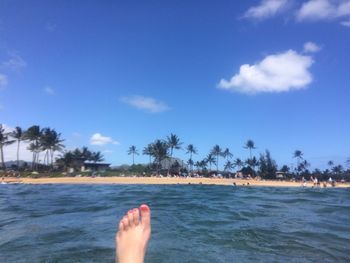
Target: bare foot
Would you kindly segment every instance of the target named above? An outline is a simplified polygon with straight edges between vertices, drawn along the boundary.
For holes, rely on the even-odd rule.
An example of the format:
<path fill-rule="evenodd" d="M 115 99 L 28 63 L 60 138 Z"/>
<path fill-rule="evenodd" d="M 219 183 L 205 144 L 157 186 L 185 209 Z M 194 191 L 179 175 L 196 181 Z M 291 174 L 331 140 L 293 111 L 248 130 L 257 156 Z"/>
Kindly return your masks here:
<path fill-rule="evenodd" d="M 119 223 L 119 230 L 116 236 L 116 256 L 117 254 L 116 262 L 121 263 L 144 263 L 144 258 L 151 233 L 151 214 L 150 209 L 147 205 L 143 204 L 139 208 L 134 208 L 133 210 L 129 210 L 128 212 Z"/>

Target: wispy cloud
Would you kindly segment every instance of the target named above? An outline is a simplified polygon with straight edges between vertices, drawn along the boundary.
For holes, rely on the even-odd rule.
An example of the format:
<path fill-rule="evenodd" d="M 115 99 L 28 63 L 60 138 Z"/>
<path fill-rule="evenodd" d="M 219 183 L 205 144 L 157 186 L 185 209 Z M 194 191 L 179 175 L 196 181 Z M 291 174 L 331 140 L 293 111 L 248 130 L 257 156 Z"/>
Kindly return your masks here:
<path fill-rule="evenodd" d="M 315 53 L 320 51 L 321 49 L 321 47 L 316 44 L 312 42 L 306 42 L 304 45 L 303 51 L 306 53 Z"/>
<path fill-rule="evenodd" d="M 297 21 L 303 21 L 307 20 L 309 21 L 330 20 L 335 19 L 347 16 L 350 16 L 350 0 L 340 0 L 336 1 L 324 0 L 310 0 L 302 4 L 301 8 L 297 12 Z"/>
<path fill-rule="evenodd" d="M 252 65 L 248 64 L 242 65 L 238 73 L 232 76 L 230 80 L 222 79 L 219 83 L 218 87 L 225 90 L 234 91 L 247 94 L 268 93 L 286 92 L 292 90 L 297 90 L 305 88 L 312 82 L 312 76 L 309 69 L 313 63 L 313 60 L 311 56 L 303 55 L 293 50 L 289 50 L 284 52 L 267 56 L 259 62 Z"/>
<path fill-rule="evenodd" d="M 340 24 L 344 26 L 350 27 L 350 0 L 311 0 L 303 1 L 300 6 L 297 7 L 295 1 L 279 0 L 262 0 L 258 5 L 250 7 L 244 14 L 243 17 L 252 19 L 261 20 L 273 17 L 284 12 L 292 10 L 294 11 L 289 14 L 293 14 L 295 16 L 295 20 L 299 22 L 310 21 L 340 21 Z"/>
<path fill-rule="evenodd" d="M 119 142 L 114 140 L 110 137 L 104 136 L 103 135 L 99 133 L 96 133 L 92 135 L 90 139 L 90 144 L 93 145 L 97 145 L 101 146 L 102 145 L 113 144 L 118 145 L 119 143 Z"/>
<path fill-rule="evenodd" d="M 6 87 L 8 83 L 7 76 L 5 74 L 1 74 L 0 72 L 0 89 L 3 88 L 5 88 Z"/>
<path fill-rule="evenodd" d="M 245 13 L 243 17 L 248 18 L 259 19 L 263 19 L 271 17 L 284 10 L 284 9 L 287 5 L 287 0 L 262 0 L 260 4 L 256 6 L 250 7 Z"/>
<path fill-rule="evenodd" d="M 50 86 L 45 86 L 44 88 L 44 92 L 48 95 L 53 96 L 51 95 L 55 95 L 55 90 Z"/>
<path fill-rule="evenodd" d="M 1 67 L 4 68 L 16 71 L 18 71 L 27 66 L 27 64 L 19 54 L 12 52 L 10 53 L 9 54 L 9 59 L 1 63 Z"/>
<path fill-rule="evenodd" d="M 133 107 L 143 110 L 153 113 L 157 113 L 166 111 L 170 109 L 170 107 L 165 103 L 161 101 L 157 101 L 157 100 L 151 97 L 137 96 L 133 96 L 129 97 L 125 97 L 121 98 L 121 101 L 128 104 Z"/>

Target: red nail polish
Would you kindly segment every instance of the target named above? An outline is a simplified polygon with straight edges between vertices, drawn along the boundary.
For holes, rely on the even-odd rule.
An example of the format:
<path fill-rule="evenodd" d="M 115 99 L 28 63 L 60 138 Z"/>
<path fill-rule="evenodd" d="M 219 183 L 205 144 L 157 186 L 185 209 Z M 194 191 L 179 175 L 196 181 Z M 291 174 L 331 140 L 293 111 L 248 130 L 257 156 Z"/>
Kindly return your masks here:
<path fill-rule="evenodd" d="M 145 205 L 141 205 L 141 207 L 140 207 L 142 211 L 147 212 L 149 210 L 147 206 Z"/>

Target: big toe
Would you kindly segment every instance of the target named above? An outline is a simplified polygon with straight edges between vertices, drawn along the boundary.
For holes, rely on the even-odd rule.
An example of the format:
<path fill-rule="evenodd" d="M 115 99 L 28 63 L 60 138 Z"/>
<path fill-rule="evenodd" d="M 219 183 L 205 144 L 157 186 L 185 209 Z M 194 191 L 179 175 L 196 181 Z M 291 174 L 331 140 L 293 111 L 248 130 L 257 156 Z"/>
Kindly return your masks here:
<path fill-rule="evenodd" d="M 148 205 L 144 204 L 143 203 L 140 207 L 141 215 L 141 221 L 142 225 L 144 225 L 146 227 L 150 227 L 151 221 L 151 211 Z"/>

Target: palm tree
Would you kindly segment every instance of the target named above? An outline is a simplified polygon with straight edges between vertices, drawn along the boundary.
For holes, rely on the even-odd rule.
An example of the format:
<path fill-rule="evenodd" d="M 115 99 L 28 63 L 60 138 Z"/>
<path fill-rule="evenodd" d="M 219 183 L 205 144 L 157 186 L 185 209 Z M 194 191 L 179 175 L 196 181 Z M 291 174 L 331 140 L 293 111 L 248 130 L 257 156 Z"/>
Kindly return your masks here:
<path fill-rule="evenodd" d="M 172 159 L 173 155 L 173 150 L 176 149 L 181 149 L 181 147 L 182 143 L 177 135 L 171 133 L 170 136 L 167 136 L 167 143 L 170 150 L 170 159 Z M 170 170 L 170 166 L 169 164 L 168 171 L 168 175 Z"/>
<path fill-rule="evenodd" d="M 236 158 L 234 162 L 234 165 L 236 168 L 237 166 L 240 171 L 241 167 L 243 167 L 244 163 L 243 162 L 240 158 Z"/>
<path fill-rule="evenodd" d="M 101 162 L 105 159 L 104 158 L 103 154 L 99 151 L 95 152 L 92 152 L 91 155 L 91 159 L 94 163 Z"/>
<path fill-rule="evenodd" d="M 329 163 L 327 163 L 330 168 L 330 171 L 332 171 L 334 164 L 335 163 L 331 160 L 329 161 L 327 162 Z"/>
<path fill-rule="evenodd" d="M 170 156 L 171 158 L 173 154 L 173 150 L 176 149 L 181 149 L 182 142 L 180 142 L 180 140 L 178 136 L 174 134 L 170 133 L 172 134 L 169 136 L 167 136 L 167 140 L 168 146 L 170 150 Z"/>
<path fill-rule="evenodd" d="M 190 158 L 187 162 L 187 163 L 190 167 L 190 171 L 192 172 L 192 168 L 194 164 L 194 161 Z"/>
<path fill-rule="evenodd" d="M 307 169 L 310 165 L 310 163 L 306 160 L 304 160 L 301 164 L 301 170 L 303 170 L 303 171 Z"/>
<path fill-rule="evenodd" d="M 225 163 L 224 168 L 225 171 L 230 171 L 234 168 L 234 164 L 230 161 L 229 160 Z"/>
<path fill-rule="evenodd" d="M 295 150 L 293 155 L 294 156 L 292 157 L 297 159 L 297 168 L 299 171 L 300 165 L 301 160 L 303 160 L 303 155 L 302 151 L 298 150 Z"/>
<path fill-rule="evenodd" d="M 200 161 L 198 161 L 194 163 L 194 165 L 197 169 L 198 173 L 202 165 Z M 191 159 L 190 158 L 190 160 L 191 160 Z"/>
<path fill-rule="evenodd" d="M 154 158 L 154 160 L 157 164 L 157 172 L 159 175 L 159 171 L 161 167 L 161 163 L 164 159 L 168 158 L 169 154 L 169 146 L 167 142 L 157 139 L 152 145 L 152 155 Z"/>
<path fill-rule="evenodd" d="M 89 148 L 85 146 L 83 147 L 82 148 L 80 152 L 80 158 L 84 159 L 84 161 L 92 161 L 92 152 L 88 149 Z M 76 151 L 77 153 L 80 151 Z"/>
<path fill-rule="evenodd" d="M 48 128 L 43 128 L 41 132 L 40 141 L 41 151 L 45 151 L 44 164 L 46 159 L 46 165 L 51 165 L 52 168 L 53 164 L 53 160 L 54 154 L 57 150 L 61 152 L 65 146 L 61 143 L 65 140 L 60 139 L 61 133 L 57 133 L 54 129 Z M 86 152 L 87 148 L 85 146 L 83 149 L 83 153 L 86 154 Z"/>
<path fill-rule="evenodd" d="M 215 145 L 211 151 L 211 155 L 212 153 L 215 157 L 216 155 L 216 162 L 217 174 L 218 172 L 219 156 L 223 155 L 222 154 L 222 150 L 219 145 Z"/>
<path fill-rule="evenodd" d="M 9 134 L 7 133 L 5 133 L 5 129 L 3 127 L 1 123 L 0 126 L 0 149 L 1 157 L 2 169 L 6 170 L 4 158 L 4 153 L 3 149 L 4 147 L 9 145 L 15 142 L 15 140 L 10 140 L 9 138 Z"/>
<path fill-rule="evenodd" d="M 213 153 L 212 155 L 211 153 L 207 155 L 206 160 L 205 158 L 206 163 L 209 163 L 209 171 L 211 171 L 212 164 L 215 164 L 216 163 L 215 158 L 213 155 Z"/>
<path fill-rule="evenodd" d="M 24 136 L 25 140 L 29 140 L 31 142 L 28 149 L 33 152 L 32 169 L 34 169 L 36 168 L 36 164 L 39 158 L 40 148 L 40 143 L 41 131 L 40 126 L 36 125 L 33 125 L 27 129 Z"/>
<path fill-rule="evenodd" d="M 53 158 L 56 151 L 62 152 L 65 146 L 62 144 L 64 140 L 62 139 L 61 138 L 61 133 L 57 133 L 54 129 L 52 130 L 51 131 L 51 139 L 50 143 L 51 159 L 51 166 L 53 166 L 54 158 Z"/>
<path fill-rule="evenodd" d="M 253 140 L 249 139 L 245 144 L 244 148 L 247 149 L 249 149 L 250 155 L 250 159 L 252 159 L 252 149 L 256 149 L 255 144 Z"/>
<path fill-rule="evenodd" d="M 334 166 L 333 169 L 334 174 L 336 174 L 336 175 L 341 173 L 343 170 L 343 166 L 341 165 L 336 165 L 338 166 Z"/>
<path fill-rule="evenodd" d="M 64 168 L 65 170 L 72 165 L 73 162 L 75 158 L 75 154 L 74 156 L 73 152 L 69 151 L 67 152 L 65 152 L 61 157 L 57 159 L 57 163 L 60 165 L 64 166 Z"/>
<path fill-rule="evenodd" d="M 349 169 L 350 167 L 350 159 L 349 157 L 346 161 L 346 165 L 347 165 Z"/>
<path fill-rule="evenodd" d="M 258 166 L 259 163 L 255 156 L 253 158 L 249 158 L 244 162 L 252 169 L 253 173 L 254 175 L 255 173 L 255 167 Z"/>
<path fill-rule="evenodd" d="M 227 148 L 223 151 L 222 155 L 228 162 L 228 158 L 229 159 L 233 157 L 233 155 L 230 151 L 229 148 Z"/>
<path fill-rule="evenodd" d="M 134 157 L 135 155 L 139 155 L 138 150 L 137 151 L 136 146 L 132 145 L 133 146 L 130 146 L 128 151 L 128 155 L 132 155 L 133 164 L 134 166 Z"/>
<path fill-rule="evenodd" d="M 15 130 L 10 133 L 10 136 L 14 138 L 17 142 L 17 168 L 19 171 L 19 155 L 20 143 L 23 139 L 24 137 L 24 133 L 22 129 L 22 128 L 17 126 L 16 128 L 15 126 Z"/>
<path fill-rule="evenodd" d="M 192 157 L 193 154 L 197 154 L 197 150 L 194 146 L 193 144 L 189 144 L 186 149 L 188 151 L 185 153 L 189 153 L 190 155 L 190 159 L 188 160 L 192 160 L 192 162 L 188 163 L 190 165 L 190 169 L 192 172 L 193 166 L 193 162 Z"/>
<path fill-rule="evenodd" d="M 149 155 L 149 166 L 151 166 L 151 160 L 153 148 L 152 149 L 152 144 L 149 144 L 145 147 L 144 148 L 142 154 L 145 155 Z"/>
<path fill-rule="evenodd" d="M 204 169 L 208 168 L 207 167 L 207 163 L 208 164 L 206 159 L 204 159 L 200 161 L 200 166 L 202 170 L 203 173 Z"/>

